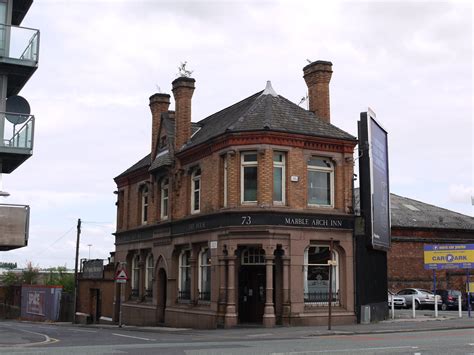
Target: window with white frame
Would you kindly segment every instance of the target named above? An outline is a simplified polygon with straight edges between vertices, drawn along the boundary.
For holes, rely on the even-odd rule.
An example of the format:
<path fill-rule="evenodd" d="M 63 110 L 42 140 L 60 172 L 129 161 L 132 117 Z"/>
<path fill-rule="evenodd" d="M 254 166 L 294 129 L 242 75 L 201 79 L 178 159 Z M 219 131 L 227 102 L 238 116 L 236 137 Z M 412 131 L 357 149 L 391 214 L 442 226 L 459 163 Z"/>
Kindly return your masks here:
<path fill-rule="evenodd" d="M 152 254 L 147 255 L 146 264 L 146 296 L 148 297 L 152 297 L 153 293 L 153 284 L 154 264 L 154 259 Z"/>
<path fill-rule="evenodd" d="M 139 255 L 137 254 L 133 257 L 132 262 L 132 277 L 131 282 L 132 292 L 132 296 L 137 297 L 139 294 L 139 286 L 140 272 L 139 259 Z"/>
<path fill-rule="evenodd" d="M 191 211 L 192 213 L 196 213 L 200 212 L 200 202 L 201 180 L 201 169 L 197 168 L 199 169 L 194 170 L 191 177 Z"/>
<path fill-rule="evenodd" d="M 285 164 L 285 153 L 281 152 L 275 152 L 273 155 L 273 200 L 274 204 L 285 205 L 285 185 L 286 181 Z"/>
<path fill-rule="evenodd" d="M 160 215 L 162 220 L 164 220 L 168 218 L 169 200 L 169 180 L 168 178 L 164 178 L 161 183 L 161 204 L 160 211 L 161 209 Z"/>
<path fill-rule="evenodd" d="M 332 272 L 331 276 L 332 280 L 331 292 L 332 294 L 332 301 L 335 305 L 339 303 L 339 259 L 338 254 L 334 249 L 331 257 L 330 253 L 330 249 L 328 245 L 311 245 L 306 248 L 304 255 L 304 297 L 305 303 L 310 303 L 318 305 L 327 305 L 329 300 L 329 273 Z"/>
<path fill-rule="evenodd" d="M 308 162 L 308 177 L 307 181 L 308 193 L 308 205 L 321 206 L 332 207 L 334 199 L 334 167 L 329 158 L 315 157 L 311 157 Z"/>
<path fill-rule="evenodd" d="M 190 296 L 191 284 L 191 270 L 190 261 L 191 251 L 188 249 L 182 251 L 179 257 L 179 287 L 178 298 L 181 299 L 189 300 L 191 295 Z"/>
<path fill-rule="evenodd" d="M 258 185 L 257 180 L 258 176 L 257 172 L 258 169 L 257 152 L 242 152 L 241 155 L 241 203 L 257 203 L 257 187 Z"/>
<path fill-rule="evenodd" d="M 205 248 L 200 252 L 199 259 L 199 300 L 203 300 L 208 301 L 210 300 L 211 284 L 211 254 L 209 248 Z"/>
<path fill-rule="evenodd" d="M 149 200 L 148 191 L 148 186 L 143 184 L 140 190 L 141 202 L 141 224 L 147 224 L 148 218 L 148 198 Z"/>
<path fill-rule="evenodd" d="M 241 258 L 241 264 L 244 265 L 265 265 L 265 253 L 263 249 L 258 247 L 248 247 L 242 251 Z"/>

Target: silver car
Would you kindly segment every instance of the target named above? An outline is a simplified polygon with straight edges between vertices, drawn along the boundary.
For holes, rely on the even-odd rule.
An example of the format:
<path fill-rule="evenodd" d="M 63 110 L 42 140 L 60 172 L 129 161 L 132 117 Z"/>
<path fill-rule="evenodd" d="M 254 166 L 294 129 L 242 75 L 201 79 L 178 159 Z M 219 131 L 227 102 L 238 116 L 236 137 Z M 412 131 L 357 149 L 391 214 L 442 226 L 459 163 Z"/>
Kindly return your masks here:
<path fill-rule="evenodd" d="M 430 291 L 424 289 L 414 288 L 408 288 L 400 290 L 396 295 L 402 297 L 405 299 L 407 307 L 412 307 L 413 297 L 414 295 L 415 303 L 415 309 L 419 309 L 423 307 L 434 307 L 435 301 L 435 295 Z M 442 300 L 439 297 L 438 302 L 439 307 L 442 303 Z"/>
<path fill-rule="evenodd" d="M 388 307 L 391 308 L 392 306 L 392 301 L 393 299 L 394 307 L 397 308 L 404 308 L 406 307 L 406 303 L 405 298 L 402 297 L 394 294 L 392 291 L 388 290 Z"/>

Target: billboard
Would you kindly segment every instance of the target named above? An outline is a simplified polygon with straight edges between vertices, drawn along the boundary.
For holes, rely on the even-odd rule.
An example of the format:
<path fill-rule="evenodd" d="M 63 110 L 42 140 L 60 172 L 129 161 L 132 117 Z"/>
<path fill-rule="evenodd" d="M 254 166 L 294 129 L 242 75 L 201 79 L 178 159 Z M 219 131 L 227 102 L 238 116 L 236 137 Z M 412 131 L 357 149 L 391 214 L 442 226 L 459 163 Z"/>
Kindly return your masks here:
<path fill-rule="evenodd" d="M 0 250 L 8 250 L 16 248 L 23 247 L 27 245 L 29 229 L 29 206 L 25 205 L 0 204 Z"/>
<path fill-rule="evenodd" d="M 386 250 L 390 249 L 391 243 L 391 237 L 389 173 L 388 154 L 388 139 L 386 130 L 376 121 L 375 114 L 370 109 L 366 112 L 362 112 L 360 116 L 359 129 L 359 148 L 361 155 L 359 164 L 360 178 L 360 194 L 361 207 L 368 229 L 366 230 L 371 239 L 371 246 L 375 249 Z"/>
<path fill-rule="evenodd" d="M 474 244 L 439 244 L 435 245 L 424 245 L 424 268 L 427 269 L 439 270 L 444 269 L 470 269 L 474 267 Z"/>
<path fill-rule="evenodd" d="M 45 316 L 45 291 L 39 291 L 33 290 L 35 291 L 28 291 L 27 294 L 27 307 L 26 312 L 29 314 Z"/>

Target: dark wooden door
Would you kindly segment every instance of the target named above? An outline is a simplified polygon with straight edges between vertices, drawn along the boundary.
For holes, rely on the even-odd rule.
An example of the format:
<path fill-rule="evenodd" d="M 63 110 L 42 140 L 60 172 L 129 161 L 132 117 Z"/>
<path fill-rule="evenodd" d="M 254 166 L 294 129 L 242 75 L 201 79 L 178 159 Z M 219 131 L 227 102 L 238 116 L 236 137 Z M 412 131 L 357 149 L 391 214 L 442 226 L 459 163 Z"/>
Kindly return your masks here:
<path fill-rule="evenodd" d="M 261 323 L 263 318 L 265 299 L 266 278 L 265 271 L 265 266 L 256 265 L 254 266 L 241 266 L 239 274 L 239 321 L 242 323 Z"/>

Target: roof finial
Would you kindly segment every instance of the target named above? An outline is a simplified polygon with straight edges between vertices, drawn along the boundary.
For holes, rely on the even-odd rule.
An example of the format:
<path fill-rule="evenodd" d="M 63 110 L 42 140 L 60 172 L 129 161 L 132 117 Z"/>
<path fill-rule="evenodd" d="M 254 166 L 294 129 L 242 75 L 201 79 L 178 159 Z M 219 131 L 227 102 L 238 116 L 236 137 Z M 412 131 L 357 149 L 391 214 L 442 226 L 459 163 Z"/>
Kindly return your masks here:
<path fill-rule="evenodd" d="M 277 97 L 278 95 L 274 90 L 272 87 L 271 82 L 272 81 L 267 81 L 265 90 L 263 91 L 261 95 L 270 95 L 274 97 Z"/>

